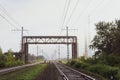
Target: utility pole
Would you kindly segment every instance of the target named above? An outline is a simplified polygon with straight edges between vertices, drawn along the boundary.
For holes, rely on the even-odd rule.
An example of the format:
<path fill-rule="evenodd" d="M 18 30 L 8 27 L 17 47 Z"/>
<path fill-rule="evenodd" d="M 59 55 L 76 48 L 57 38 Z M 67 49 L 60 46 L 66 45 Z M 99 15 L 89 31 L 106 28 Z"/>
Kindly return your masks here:
<path fill-rule="evenodd" d="M 56 57 L 56 50 L 54 50 L 54 55 L 53 53 L 54 57 L 54 60 L 58 59 Z"/>
<path fill-rule="evenodd" d="M 58 59 L 60 62 L 60 44 L 58 47 Z"/>
<path fill-rule="evenodd" d="M 11 31 L 21 31 L 21 50 L 20 50 L 22 54 L 22 59 L 24 60 L 23 47 L 23 39 L 22 39 L 24 35 L 24 31 L 28 31 L 29 30 L 25 30 L 24 27 L 21 27 L 21 29 L 15 29 Z"/>
<path fill-rule="evenodd" d="M 90 25 L 90 14 L 88 17 L 88 45 L 90 45 L 91 39 L 91 33 L 90 30 L 91 32 L 90 28 L 91 30 Z M 92 53 L 92 52 L 90 48 L 88 50 L 89 55 L 90 54 Z"/>
<path fill-rule="evenodd" d="M 88 49 L 88 46 L 90 42 L 90 27 L 89 29 L 90 25 L 90 16 L 88 16 L 88 25 L 85 31 L 85 51 L 84 56 L 87 57 L 88 57 L 88 53 L 90 53 L 90 49 Z"/>
<path fill-rule="evenodd" d="M 66 31 L 67 41 L 67 60 L 69 63 L 69 49 L 68 38 L 68 27 L 66 27 Z"/>
<path fill-rule="evenodd" d="M 69 29 L 67 25 L 66 29 L 62 29 L 62 30 L 66 30 L 67 43 L 67 60 L 69 63 L 69 50 L 68 37 L 69 33 L 67 32 L 70 30 L 79 30 L 77 29 Z"/>
<path fill-rule="evenodd" d="M 84 56 L 87 57 L 88 56 L 88 52 L 87 43 L 87 36 L 85 31 L 85 51 Z"/>
<path fill-rule="evenodd" d="M 39 49 L 37 44 L 37 60 L 38 58 L 38 54 L 39 50 L 38 52 Z"/>
<path fill-rule="evenodd" d="M 41 56 L 43 56 L 43 49 L 41 49 Z"/>
<path fill-rule="evenodd" d="M 23 36 L 24 33 L 23 32 L 24 28 L 22 26 L 21 33 L 21 49 L 22 57 L 24 60 L 23 49 L 23 38 L 22 40 Z"/>

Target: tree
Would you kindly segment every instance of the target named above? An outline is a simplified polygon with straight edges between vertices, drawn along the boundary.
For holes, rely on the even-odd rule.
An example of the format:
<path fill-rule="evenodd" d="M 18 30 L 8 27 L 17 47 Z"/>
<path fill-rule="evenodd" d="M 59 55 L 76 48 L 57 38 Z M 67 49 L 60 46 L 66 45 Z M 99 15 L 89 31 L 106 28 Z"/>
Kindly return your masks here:
<path fill-rule="evenodd" d="M 114 54 L 112 53 L 120 55 L 120 20 L 116 20 L 113 24 L 113 22 L 100 22 L 96 24 L 96 33 L 97 33 L 92 41 L 92 45 L 91 43 L 90 48 L 94 49 L 96 51 L 95 54 L 95 55 L 99 55 L 100 53 L 104 53 L 108 55 L 109 54 Z"/>
<path fill-rule="evenodd" d="M 6 56 L 6 66 L 13 66 L 15 61 L 14 56 L 13 58 L 12 50 L 8 50 L 8 52 Z"/>
<path fill-rule="evenodd" d="M 2 57 L 3 56 L 1 47 L 0 50 L 0 62 Z"/>
<path fill-rule="evenodd" d="M 2 52 L 2 49 L 0 47 L 0 67 L 5 67 L 5 60 L 4 56 Z"/>

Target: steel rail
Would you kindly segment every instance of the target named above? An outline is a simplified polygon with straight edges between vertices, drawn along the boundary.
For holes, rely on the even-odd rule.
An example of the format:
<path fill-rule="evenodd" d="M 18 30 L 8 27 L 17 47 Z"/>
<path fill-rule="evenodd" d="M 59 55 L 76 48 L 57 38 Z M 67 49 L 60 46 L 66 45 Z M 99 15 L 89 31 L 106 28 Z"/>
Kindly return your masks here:
<path fill-rule="evenodd" d="M 86 77 L 91 80 L 96 80 L 96 79 L 88 75 L 76 70 L 70 67 L 63 65 L 73 71 L 78 73 L 82 76 Z"/>
<path fill-rule="evenodd" d="M 60 66 L 62 66 L 64 69 L 70 70 L 72 74 L 74 72 L 80 75 L 80 76 L 82 76 L 82 78 L 84 78 L 85 80 L 96 80 L 96 79 L 88 75 L 78 71 L 70 67 L 66 66 L 62 64 L 54 63 L 57 69 L 60 73 L 62 76 L 64 80 L 71 80 L 67 77 L 67 74 L 64 73 L 65 72 L 60 69 Z M 65 79 L 64 79 L 65 78 Z M 81 80 L 81 79 L 80 80 Z"/>
<path fill-rule="evenodd" d="M 63 70 L 59 70 L 61 69 L 54 63 L 54 64 L 62 77 L 64 80 L 69 80 L 66 75 L 61 71 Z"/>

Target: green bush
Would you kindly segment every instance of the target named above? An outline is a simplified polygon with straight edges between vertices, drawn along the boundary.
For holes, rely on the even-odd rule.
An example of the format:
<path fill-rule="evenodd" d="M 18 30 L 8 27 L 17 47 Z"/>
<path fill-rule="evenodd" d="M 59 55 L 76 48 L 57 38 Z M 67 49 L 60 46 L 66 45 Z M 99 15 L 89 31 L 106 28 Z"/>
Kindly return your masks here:
<path fill-rule="evenodd" d="M 91 65 L 87 63 L 81 63 L 81 67 L 79 68 L 84 69 L 85 69 Z"/>
<path fill-rule="evenodd" d="M 120 56 L 119 56 L 112 54 L 110 55 L 108 55 L 106 59 L 106 62 L 109 64 L 107 65 L 115 66 L 116 64 L 120 64 Z"/>
<path fill-rule="evenodd" d="M 70 65 L 74 65 L 77 61 L 73 60 L 71 62 L 70 60 Z"/>
<path fill-rule="evenodd" d="M 120 70 L 119 70 L 117 75 L 115 76 L 116 78 L 116 80 L 119 80 L 120 78 Z"/>
<path fill-rule="evenodd" d="M 5 62 L 1 61 L 0 64 L 0 68 L 6 67 L 5 66 Z"/>
<path fill-rule="evenodd" d="M 19 59 L 17 60 L 14 58 L 12 50 L 7 50 L 9 51 L 5 54 L 2 53 L 2 49 L 0 47 L 0 68 L 9 67 L 15 66 L 23 64 L 23 61 Z"/>
<path fill-rule="evenodd" d="M 81 67 L 81 63 L 79 62 L 75 62 L 73 66 L 76 68 L 77 68 Z"/>
<path fill-rule="evenodd" d="M 87 63 L 92 64 L 96 64 L 97 63 L 97 59 L 92 58 L 88 58 L 84 61 Z"/>
<path fill-rule="evenodd" d="M 18 59 L 16 62 L 16 65 L 20 65 L 24 64 L 22 60 Z"/>
<path fill-rule="evenodd" d="M 118 68 L 112 67 L 105 65 L 99 64 L 94 65 L 90 66 L 86 69 L 90 71 L 98 74 L 109 79 L 111 78 L 111 75 L 114 79 L 115 77 L 118 73 Z"/>

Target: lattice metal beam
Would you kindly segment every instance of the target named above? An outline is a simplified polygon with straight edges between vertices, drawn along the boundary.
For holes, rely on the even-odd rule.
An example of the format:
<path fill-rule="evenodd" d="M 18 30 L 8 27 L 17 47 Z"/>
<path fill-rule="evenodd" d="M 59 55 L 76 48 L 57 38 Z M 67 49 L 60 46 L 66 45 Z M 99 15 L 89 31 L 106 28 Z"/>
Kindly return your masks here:
<path fill-rule="evenodd" d="M 34 44 L 67 44 L 67 38 L 68 40 L 68 44 L 76 43 L 77 39 L 77 37 L 75 36 L 68 36 L 68 38 L 65 36 L 24 36 L 23 39 L 23 43 Z"/>
<path fill-rule="evenodd" d="M 28 63 L 28 44 L 67 44 L 65 45 L 69 44 L 72 44 L 72 58 L 75 59 L 77 58 L 77 37 L 75 36 L 23 36 L 22 40 L 23 42 L 22 46 L 24 55 L 25 57 L 25 63 Z"/>

